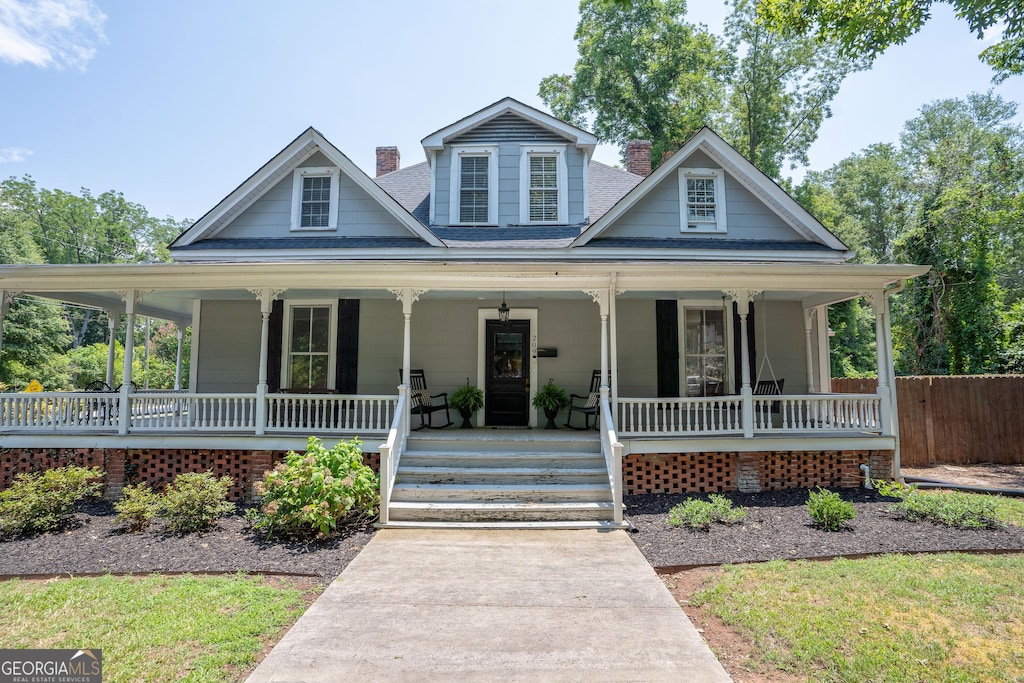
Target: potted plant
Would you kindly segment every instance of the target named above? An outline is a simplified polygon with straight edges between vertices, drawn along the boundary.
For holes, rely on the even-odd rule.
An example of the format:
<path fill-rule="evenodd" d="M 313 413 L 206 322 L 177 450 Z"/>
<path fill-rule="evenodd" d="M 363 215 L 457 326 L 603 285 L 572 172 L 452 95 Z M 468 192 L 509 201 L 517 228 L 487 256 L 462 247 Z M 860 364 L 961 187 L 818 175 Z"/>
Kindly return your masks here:
<path fill-rule="evenodd" d="M 468 377 L 466 384 L 460 387 L 453 392 L 449 398 L 449 404 L 460 412 L 463 422 L 460 428 L 471 428 L 472 426 L 470 419 L 475 411 L 483 407 L 484 403 L 484 392 L 479 388 L 470 384 Z"/>
<path fill-rule="evenodd" d="M 563 389 L 555 384 L 552 377 L 536 394 L 533 399 L 532 403 L 535 408 L 542 409 L 548 421 L 544 429 L 556 429 L 555 419 L 559 411 L 570 406 L 570 398 L 567 392 Z"/>

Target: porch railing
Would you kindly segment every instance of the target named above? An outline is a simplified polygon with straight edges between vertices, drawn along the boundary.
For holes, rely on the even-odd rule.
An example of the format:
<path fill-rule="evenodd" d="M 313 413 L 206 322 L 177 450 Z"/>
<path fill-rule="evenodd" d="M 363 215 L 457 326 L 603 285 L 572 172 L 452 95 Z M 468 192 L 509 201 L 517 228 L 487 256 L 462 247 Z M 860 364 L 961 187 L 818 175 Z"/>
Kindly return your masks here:
<path fill-rule="evenodd" d="M 393 422 L 398 397 L 386 395 L 324 395 L 268 394 L 266 431 L 301 431 L 305 430 L 355 432 L 376 431 L 385 432 Z"/>
<path fill-rule="evenodd" d="M 738 396 L 679 398 L 618 398 L 619 434 L 632 437 L 659 436 L 674 434 L 743 434 L 741 415 L 742 398 Z"/>
<path fill-rule="evenodd" d="M 817 432 L 840 431 L 882 432 L 881 399 L 878 395 L 862 394 L 829 394 L 825 395 L 787 395 L 771 397 L 754 397 L 754 429 L 760 432 Z"/>
<path fill-rule="evenodd" d="M 389 520 L 389 505 L 396 479 L 399 463 L 405 449 L 410 429 L 410 413 L 408 387 L 402 384 L 399 388 L 399 393 L 387 439 L 380 447 L 380 462 L 379 466 L 380 480 L 380 497 L 379 520 L 381 524 L 387 524 Z"/>
<path fill-rule="evenodd" d="M 183 394 L 179 392 L 148 392 L 129 395 L 129 401 L 131 408 L 130 431 L 177 431 L 181 430 L 254 431 L 256 426 L 256 397 L 251 394 Z"/>
<path fill-rule="evenodd" d="M 619 442 L 616 432 L 611 406 L 607 396 L 602 396 L 600 400 L 600 429 L 602 450 L 608 471 L 613 503 L 613 520 L 615 524 L 623 524 L 623 510 L 622 499 L 623 495 L 622 474 L 622 455 L 623 445 Z"/>
<path fill-rule="evenodd" d="M 116 427 L 120 396 L 107 392 L 40 392 L 34 393 L 0 394 L 0 428 L 18 428 L 35 430 L 74 431 L 79 432 L 109 430 Z"/>

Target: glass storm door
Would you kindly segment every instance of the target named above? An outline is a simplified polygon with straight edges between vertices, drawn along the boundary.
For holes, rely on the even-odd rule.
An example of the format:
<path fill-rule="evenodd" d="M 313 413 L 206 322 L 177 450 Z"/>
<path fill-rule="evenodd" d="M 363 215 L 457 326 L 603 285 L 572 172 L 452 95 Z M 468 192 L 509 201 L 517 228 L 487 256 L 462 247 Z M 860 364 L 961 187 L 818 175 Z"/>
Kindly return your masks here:
<path fill-rule="evenodd" d="M 486 340 L 485 421 L 488 426 L 524 426 L 529 424 L 530 361 L 529 350 L 530 324 L 529 320 L 513 320 L 506 323 L 489 319 L 486 323 Z"/>

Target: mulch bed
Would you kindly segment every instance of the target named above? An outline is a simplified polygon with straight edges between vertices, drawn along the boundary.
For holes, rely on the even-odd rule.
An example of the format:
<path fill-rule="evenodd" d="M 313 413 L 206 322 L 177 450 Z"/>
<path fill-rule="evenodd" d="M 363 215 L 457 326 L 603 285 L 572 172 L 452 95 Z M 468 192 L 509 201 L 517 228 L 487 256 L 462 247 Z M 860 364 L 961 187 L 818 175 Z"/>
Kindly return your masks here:
<path fill-rule="evenodd" d="M 313 542 L 266 541 L 265 534 L 249 531 L 242 510 L 220 520 L 216 528 L 205 532 L 179 535 L 164 532 L 159 523 L 140 533 L 127 533 L 116 519 L 112 504 L 107 501 L 82 504 L 75 515 L 74 522 L 62 531 L 13 539 L 0 542 L 0 576 L 50 574 L 185 572 L 267 572 L 316 576 L 321 581 L 332 581 L 370 540 L 375 532 L 372 526 L 364 525 L 348 528 L 334 538 Z"/>
<path fill-rule="evenodd" d="M 840 490 L 840 496 L 854 504 L 857 514 L 844 531 L 828 532 L 813 526 L 805 507 L 808 489 L 795 489 L 786 491 L 745 494 L 736 493 L 724 494 L 736 504 L 745 508 L 747 515 L 741 523 L 733 525 L 714 524 L 708 532 L 670 527 L 667 523 L 669 509 L 689 497 L 699 497 L 703 494 L 654 494 L 625 496 L 626 516 L 638 530 L 632 538 L 653 567 L 665 569 L 682 566 L 860 554 L 865 553 L 988 550 L 1024 550 L 1024 528 L 1011 526 L 1002 529 L 969 531 L 953 529 L 928 522 L 909 522 L 888 511 L 894 500 L 863 489 Z"/>

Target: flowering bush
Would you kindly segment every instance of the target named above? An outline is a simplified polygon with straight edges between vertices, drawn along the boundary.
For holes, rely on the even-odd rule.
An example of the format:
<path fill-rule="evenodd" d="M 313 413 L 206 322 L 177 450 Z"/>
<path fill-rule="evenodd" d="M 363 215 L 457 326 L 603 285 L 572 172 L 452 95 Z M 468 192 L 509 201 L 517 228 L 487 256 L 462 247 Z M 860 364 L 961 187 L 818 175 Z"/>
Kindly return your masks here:
<path fill-rule="evenodd" d="M 256 482 L 256 492 L 264 498 L 260 510 L 250 510 L 247 516 L 254 528 L 266 530 L 269 537 L 275 531 L 286 536 L 328 535 L 336 530 L 339 523 L 346 518 L 375 516 L 379 497 L 379 479 L 372 469 L 363 464 L 361 442 L 357 439 L 339 443 L 329 450 L 316 437 L 309 437 L 305 454 L 289 452 L 284 461 L 266 474 L 263 482 Z"/>

